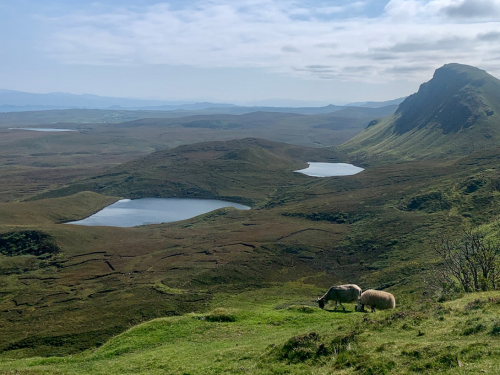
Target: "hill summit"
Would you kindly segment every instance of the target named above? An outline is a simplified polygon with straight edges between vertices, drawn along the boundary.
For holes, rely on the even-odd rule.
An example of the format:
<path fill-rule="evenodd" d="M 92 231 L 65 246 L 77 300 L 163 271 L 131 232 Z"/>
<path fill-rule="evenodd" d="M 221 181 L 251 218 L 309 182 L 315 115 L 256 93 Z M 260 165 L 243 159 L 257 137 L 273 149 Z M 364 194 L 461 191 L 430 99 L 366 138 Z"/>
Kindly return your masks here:
<path fill-rule="evenodd" d="M 432 79 L 420 86 L 419 91 L 404 100 L 393 115 L 378 121 L 373 121 L 365 131 L 342 146 L 345 151 L 367 156 L 390 156 L 414 159 L 465 155 L 482 148 L 498 145 L 500 140 L 500 81 L 483 70 L 465 65 L 453 63 L 447 64 L 436 70 Z"/>

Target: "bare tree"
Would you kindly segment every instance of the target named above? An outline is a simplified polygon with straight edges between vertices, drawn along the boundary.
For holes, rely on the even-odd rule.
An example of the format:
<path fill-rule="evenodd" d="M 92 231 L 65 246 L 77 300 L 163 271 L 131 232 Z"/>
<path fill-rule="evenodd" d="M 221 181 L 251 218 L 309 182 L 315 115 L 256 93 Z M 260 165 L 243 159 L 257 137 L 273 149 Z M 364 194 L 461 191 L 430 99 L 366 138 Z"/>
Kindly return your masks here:
<path fill-rule="evenodd" d="M 440 257 L 442 261 L 440 265 L 434 267 L 432 271 L 432 275 L 431 279 L 426 281 L 429 286 L 442 292 L 446 293 L 454 290 L 468 292 L 493 290 L 499 288 L 500 272 L 500 247 L 485 239 L 478 231 L 468 230 L 464 230 L 464 234 L 460 240 L 451 240 L 444 235 L 441 235 L 438 241 L 434 246 L 434 250 Z"/>

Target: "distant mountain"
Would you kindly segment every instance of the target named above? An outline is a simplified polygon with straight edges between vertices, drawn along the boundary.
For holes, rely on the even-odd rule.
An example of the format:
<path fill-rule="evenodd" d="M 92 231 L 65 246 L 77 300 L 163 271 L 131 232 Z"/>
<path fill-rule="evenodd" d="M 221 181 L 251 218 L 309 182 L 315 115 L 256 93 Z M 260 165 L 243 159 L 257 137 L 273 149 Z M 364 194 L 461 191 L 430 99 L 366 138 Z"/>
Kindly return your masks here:
<path fill-rule="evenodd" d="M 196 102 L 149 100 L 126 98 L 105 97 L 91 94 L 84 94 L 80 95 L 56 92 L 43 94 L 32 93 L 10 90 L 0 89 L 0 112 L 17 112 L 80 109 L 107 109 L 115 111 L 168 111 L 173 115 L 167 117 L 179 117 L 191 115 L 226 114 L 239 115 L 254 112 L 274 112 L 312 115 L 332 113 L 346 108 L 346 106 L 339 106 L 331 104 L 320 106 L 324 102 L 312 101 L 305 101 L 282 99 L 272 99 L 252 102 L 252 106 L 242 106 L 229 103 Z M 348 107 L 365 108 L 380 108 L 385 107 L 391 112 L 390 105 L 396 101 L 380 102 L 363 102 L 357 107 L 352 103 Z M 374 114 L 374 118 L 379 116 Z"/>
<path fill-rule="evenodd" d="M 356 118 L 368 118 L 375 119 L 393 114 L 398 108 L 398 105 L 389 105 L 387 106 L 370 108 L 372 107 L 346 107 L 339 110 L 335 112 L 335 116 L 342 116 Z"/>
<path fill-rule="evenodd" d="M 378 102 L 373 101 L 363 102 L 357 102 L 346 104 L 347 107 L 358 107 L 375 108 L 379 108 L 387 106 L 396 105 L 398 105 L 404 101 L 407 97 L 402 97 L 393 100 Z"/>
<path fill-rule="evenodd" d="M 241 106 L 267 107 L 286 107 L 290 108 L 291 107 L 295 108 L 302 107 L 323 107 L 329 105 L 330 103 L 323 101 L 315 101 L 287 99 L 266 99 L 264 100 L 257 100 L 241 102 L 236 102 Z"/>
<path fill-rule="evenodd" d="M 81 108 L 104 109 L 108 108 L 115 109 L 142 109 L 165 110 L 199 110 L 208 108 L 229 107 L 237 107 L 233 104 L 223 103 L 211 103 L 207 102 L 199 103 L 195 103 L 184 101 L 172 101 L 150 100 L 126 98 L 105 97 L 96 95 L 86 94 L 78 95 L 58 92 L 42 94 L 32 93 L 10 90 L 0 89 L 0 112 L 43 110 L 58 109 Z"/>
<path fill-rule="evenodd" d="M 202 102 L 200 103 L 193 103 L 177 105 L 148 106 L 138 107 L 127 107 L 129 108 L 117 107 L 122 109 L 137 110 L 152 110 L 159 111 L 157 110 L 168 111 L 179 110 L 190 111 L 203 110 L 207 109 L 232 108 L 240 108 L 236 105 L 227 103 L 220 103 Z M 116 106 L 110 108 L 116 109 Z"/>
<path fill-rule="evenodd" d="M 173 117 L 180 117 L 195 114 L 201 115 L 214 114 L 232 114 L 236 115 L 262 111 L 267 112 L 275 112 L 311 115 L 331 113 L 346 107 L 329 104 L 325 106 L 317 106 L 321 102 L 278 99 L 273 99 L 253 102 L 254 106 L 240 106 L 228 103 L 197 102 L 148 100 L 125 98 L 104 97 L 96 95 L 86 94 L 79 95 L 64 93 L 52 93 L 40 94 L 0 89 L 0 112 L 15 112 L 78 109 L 100 109 L 140 111 L 167 111 L 172 112 Z"/>
<path fill-rule="evenodd" d="M 437 70 L 430 81 L 421 85 L 419 91 L 405 99 L 399 106 L 395 114 L 377 122 L 372 122 L 366 130 L 342 146 L 343 150 L 353 153 L 368 156 L 378 156 L 414 159 L 466 155 L 483 148 L 496 147 L 500 144 L 500 81 L 483 70 L 470 66 L 458 64 L 447 64 Z"/>
<path fill-rule="evenodd" d="M 21 106 L 13 105 L 0 105 L 0 113 L 13 112 L 18 112 L 39 111 L 62 110 L 76 109 L 72 106 L 56 106 L 34 105 L 25 105 Z"/>

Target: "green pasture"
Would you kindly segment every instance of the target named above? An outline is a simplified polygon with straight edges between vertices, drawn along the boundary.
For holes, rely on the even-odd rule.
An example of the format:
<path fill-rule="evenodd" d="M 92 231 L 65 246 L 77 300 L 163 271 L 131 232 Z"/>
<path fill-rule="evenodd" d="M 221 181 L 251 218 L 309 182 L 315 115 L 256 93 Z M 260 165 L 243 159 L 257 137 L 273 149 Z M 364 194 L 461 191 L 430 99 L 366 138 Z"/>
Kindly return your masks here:
<path fill-rule="evenodd" d="M 477 373 L 496 374 L 500 369 L 500 292 L 471 294 L 454 301 L 438 304 L 423 296 L 420 300 L 410 300 L 397 293 L 398 305 L 395 310 L 366 313 L 355 313 L 352 304 L 346 304 L 346 311 L 333 311 L 330 304 L 324 311 L 318 308 L 314 300 L 323 291 L 314 286 L 297 282 L 231 295 L 220 294 L 212 302 L 206 313 L 190 313 L 180 316 L 155 319 L 134 327 L 114 337 L 100 347 L 74 355 L 59 357 L 15 359 L 22 355 L 22 350 L 6 353 L 0 359 L 0 372 L 7 374 L 258 374 L 469 374 Z"/>

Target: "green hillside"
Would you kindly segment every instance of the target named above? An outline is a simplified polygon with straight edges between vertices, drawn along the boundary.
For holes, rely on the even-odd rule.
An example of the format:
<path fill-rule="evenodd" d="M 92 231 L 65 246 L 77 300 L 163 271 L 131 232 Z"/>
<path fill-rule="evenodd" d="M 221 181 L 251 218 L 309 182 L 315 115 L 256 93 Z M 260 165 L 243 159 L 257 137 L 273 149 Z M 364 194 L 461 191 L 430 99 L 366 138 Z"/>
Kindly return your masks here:
<path fill-rule="evenodd" d="M 25 177 L 44 186 L 21 194 L 25 201 L 13 200 L 0 205 L 0 372 L 35 374 L 171 373 L 175 374 L 290 373 L 344 374 L 439 373 L 499 373 L 498 292 L 455 296 L 458 300 L 438 303 L 425 282 L 441 263 L 432 246 L 442 234 L 457 239 L 465 228 L 478 228 L 489 241 L 498 242 L 500 225 L 500 148 L 495 145 L 498 82 L 478 69 L 451 64 L 437 71 L 434 79 L 405 101 L 393 116 L 372 123 L 364 133 L 339 149 L 307 147 L 254 138 L 186 144 L 103 169 L 111 163 L 101 152 L 105 147 L 109 155 L 137 149 L 121 132 L 128 128 L 137 133 L 166 128 L 164 120 L 148 119 L 108 127 L 108 138 L 83 132 L 70 140 L 59 134 L 58 141 L 86 156 L 81 173 L 59 170 L 63 178 L 41 172 Z M 122 197 L 174 197 L 221 198 L 251 205 L 251 210 L 222 209 L 179 222 L 128 228 L 74 226 L 63 223 L 84 218 Z M 331 284 L 356 283 L 364 289 L 375 288 L 395 293 L 398 304 L 397 310 L 367 314 L 318 310 L 315 301 Z M 331 115 L 319 116 L 304 129 L 297 115 L 256 113 L 238 118 L 245 129 L 266 129 L 267 120 L 274 119 L 284 129 L 333 131 L 346 125 L 344 120 L 331 121 Z M 224 139 L 239 127 L 227 117 L 189 118 L 169 127 L 168 142 L 180 141 L 171 134 L 208 135 Z M 367 169 L 353 176 L 316 178 L 292 172 L 310 161 L 361 161 Z M 27 166 L 41 156 L 29 154 L 22 134 L 10 134 L 12 147 L 1 159 L 11 169 L 21 158 Z M 345 115 L 368 121 L 358 109 Z M 36 135 L 31 143 L 40 145 L 47 135 Z M 489 128 L 490 139 L 480 132 Z M 152 149 L 148 140 L 143 151 Z M 83 170 L 87 165 L 98 173 Z"/>
<path fill-rule="evenodd" d="M 252 138 L 245 139 L 222 142 L 208 142 L 182 146 L 172 149 L 157 151 L 145 157 L 114 167 L 102 174 L 41 195 L 42 198 L 73 194 L 80 191 L 93 191 L 103 194 L 131 198 L 160 197 L 220 198 L 248 204 L 264 204 L 278 187 L 283 187 L 303 180 L 303 176 L 292 171 L 308 167 L 306 161 L 339 161 L 339 156 L 326 149 L 315 149 Z"/>
<path fill-rule="evenodd" d="M 500 81 L 483 70 L 466 65 L 448 64 L 436 70 L 434 76 L 429 82 L 422 84 L 418 92 L 410 96 L 400 105 L 395 114 L 376 122 L 372 122 L 366 130 L 341 146 L 342 150 L 359 156 L 395 159 L 414 159 L 461 156 L 469 154 L 479 149 L 500 145 Z"/>
<path fill-rule="evenodd" d="M 499 292 L 475 293 L 455 301 L 439 304 L 425 298 L 416 303 L 400 300 L 396 310 L 379 312 L 372 314 L 353 313 L 352 305 L 347 305 L 347 312 L 333 311 L 332 305 L 321 311 L 311 300 L 310 296 L 321 291 L 317 288 L 299 283 L 288 283 L 268 289 L 241 293 L 213 301 L 205 313 L 192 313 L 181 316 L 156 319 L 136 326 L 115 337 L 99 348 L 76 355 L 56 358 L 0 359 L 0 370 L 7 374 L 178 374 L 351 374 L 355 375 L 394 374 L 497 374 L 500 369 L 500 320 L 500 296 Z"/>
<path fill-rule="evenodd" d="M 325 288 L 336 283 L 354 282 L 365 288 L 379 288 L 394 291 L 401 298 L 416 299 L 423 291 L 423 278 L 437 261 L 431 243 L 440 233 L 459 234 L 461 226 L 478 225 L 492 240 L 497 238 L 500 210 L 498 149 L 484 151 L 453 161 L 418 161 L 370 167 L 355 176 L 314 178 L 291 172 L 309 160 L 345 160 L 329 151 L 251 139 L 237 141 L 205 143 L 158 152 L 91 179 L 53 192 L 53 198 L 0 204 L 0 233 L 17 252 L 0 256 L 0 323 L 2 330 L 0 349 L 4 356 L 66 355 L 102 345 L 109 338 L 137 323 L 160 317 L 206 311 L 214 300 L 222 301 L 242 292 L 277 287 L 287 282 L 301 282 L 308 288 Z M 218 198 L 231 196 L 252 201 L 252 210 L 223 209 L 181 222 L 132 228 L 84 227 L 60 224 L 67 221 L 84 218 L 118 198 L 90 192 L 69 193 L 90 187 L 100 191 L 139 194 L 144 188 L 160 190 L 167 187 L 178 194 L 192 194 L 196 185 Z M 32 231 L 43 232 L 57 247 L 59 251 L 37 255 L 22 247 Z M 318 294 L 315 290 L 301 301 L 313 301 Z"/>

